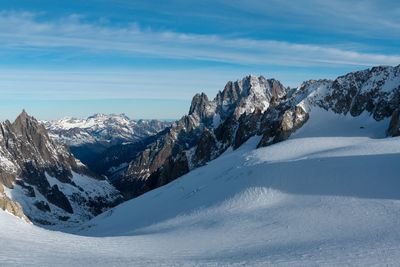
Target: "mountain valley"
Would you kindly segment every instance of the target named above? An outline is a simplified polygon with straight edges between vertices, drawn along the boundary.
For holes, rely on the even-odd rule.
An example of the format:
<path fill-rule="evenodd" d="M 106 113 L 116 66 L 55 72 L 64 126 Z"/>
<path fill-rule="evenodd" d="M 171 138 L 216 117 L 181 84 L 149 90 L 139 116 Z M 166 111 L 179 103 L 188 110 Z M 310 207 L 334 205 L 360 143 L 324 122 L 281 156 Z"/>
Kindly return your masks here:
<path fill-rule="evenodd" d="M 83 264 L 87 266 L 106 265 L 124 266 L 129 265 L 249 265 L 254 266 L 277 265 L 397 265 L 400 249 L 399 214 L 400 154 L 400 66 L 381 66 L 349 73 L 332 80 L 309 80 L 294 88 L 286 87 L 277 80 L 250 75 L 234 82 L 230 81 L 211 101 L 204 93 L 194 95 L 188 114 L 174 122 L 131 120 L 123 115 L 95 115 L 85 119 L 64 119 L 57 121 L 38 121 L 24 110 L 13 123 L 7 121 L 0 123 L 0 209 L 0 234 L 0 238 L 11 245 L 2 247 L 0 261 L 9 264 L 23 264 L 30 258 L 33 264 L 42 266 Z M 21 253 L 21 247 L 26 247 L 29 253 Z M 62 254 L 65 244 L 69 254 Z"/>

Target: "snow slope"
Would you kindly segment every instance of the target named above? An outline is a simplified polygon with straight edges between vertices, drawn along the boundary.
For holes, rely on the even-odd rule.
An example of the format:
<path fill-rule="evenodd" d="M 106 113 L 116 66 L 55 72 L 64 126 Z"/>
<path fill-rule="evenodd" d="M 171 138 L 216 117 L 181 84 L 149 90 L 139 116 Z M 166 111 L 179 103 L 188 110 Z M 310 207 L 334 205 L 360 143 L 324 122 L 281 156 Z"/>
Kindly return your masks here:
<path fill-rule="evenodd" d="M 271 265 L 294 266 L 348 266 L 367 266 L 398 265 L 400 257 L 400 164 L 400 138 L 384 138 L 387 121 L 375 122 L 366 115 L 355 118 L 337 115 L 316 109 L 311 112 L 309 122 L 288 140 L 271 146 L 255 150 L 259 137 L 253 137 L 236 151 L 228 151 L 215 160 L 166 185 L 125 203 L 91 220 L 73 235 L 64 233 L 47 231 L 25 223 L 4 213 L 0 213 L 0 261 L 5 265 L 34 265 L 47 266 L 72 265 L 99 266 L 154 265 L 204 266 L 225 265 L 262 266 Z"/>
<path fill-rule="evenodd" d="M 71 183 L 64 183 L 46 173 L 46 179 L 52 188 L 55 184 L 68 200 L 73 210 L 73 213 L 69 213 L 52 203 L 38 190 L 37 186 L 31 186 L 35 196 L 28 196 L 25 188 L 20 185 L 16 184 L 13 189 L 4 188 L 6 195 L 11 199 L 21 204 L 25 214 L 29 216 L 35 222 L 43 222 L 43 227 L 50 229 L 62 229 L 72 227 L 79 225 L 84 221 L 91 219 L 95 215 L 105 210 L 108 207 L 99 207 L 100 211 L 96 211 L 92 203 L 96 201 L 103 201 L 104 203 L 116 201 L 120 196 L 118 191 L 110 184 L 108 180 L 98 180 L 94 178 L 77 173 L 72 171 Z M 51 209 L 51 212 L 39 208 L 35 203 L 41 203 Z"/>

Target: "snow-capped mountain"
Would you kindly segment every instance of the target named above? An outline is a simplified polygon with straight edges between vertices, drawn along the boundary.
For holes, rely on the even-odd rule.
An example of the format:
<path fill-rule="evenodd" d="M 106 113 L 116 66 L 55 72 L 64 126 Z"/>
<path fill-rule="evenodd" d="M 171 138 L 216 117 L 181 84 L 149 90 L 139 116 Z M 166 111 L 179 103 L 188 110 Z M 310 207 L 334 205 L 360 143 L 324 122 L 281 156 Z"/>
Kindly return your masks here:
<path fill-rule="evenodd" d="M 0 239 L 8 244 L 1 249 L 2 260 L 21 266 L 26 262 L 41 266 L 69 266 L 73 265 L 100 266 L 313 266 L 397 266 L 400 255 L 399 209 L 400 203 L 399 178 L 400 138 L 386 138 L 385 132 L 390 118 L 377 121 L 366 112 L 357 117 L 336 113 L 312 106 L 307 123 L 283 142 L 256 149 L 261 137 L 255 135 L 236 150 L 230 149 L 216 159 L 168 184 L 122 204 L 87 222 L 72 235 L 58 232 L 47 231 L 24 223 L 0 212 Z"/>
<path fill-rule="evenodd" d="M 121 178 L 113 181 L 127 197 L 135 197 L 70 230 L 76 235 L 47 231 L 25 223 L 0 211 L 0 239 L 8 244 L 1 247 L 1 260 L 22 266 L 26 261 L 39 266 L 69 265 L 136 265 L 157 266 L 161 265 L 198 266 L 237 265 L 264 266 L 323 265 L 396 266 L 400 255 L 400 234 L 398 230 L 400 197 L 399 178 L 400 133 L 400 67 L 379 67 L 347 74 L 334 80 L 307 81 L 297 88 L 286 88 L 275 80 L 252 76 L 228 84 L 212 101 L 204 93 L 194 96 L 188 115 L 135 148 L 134 158 Z M 5 188 L 0 187 L 0 206 L 21 216 L 16 199 L 25 207 L 46 208 L 41 204 L 24 204 L 24 200 L 41 200 L 39 193 L 48 198 L 52 212 L 55 204 L 64 205 L 57 190 L 63 193 L 75 209 L 77 194 L 86 194 L 99 181 L 92 178 L 81 179 L 88 171 L 68 154 L 64 147 L 51 141 L 35 120 L 25 114 L 14 123 L 2 123 L 1 155 L 1 177 Z M 28 178 L 15 179 L 12 170 L 19 168 Z M 32 157 L 35 168 L 26 168 L 33 163 L 17 163 L 20 157 L 25 160 Z M 72 174 L 65 183 L 64 170 L 69 166 Z M 20 130 L 21 121 L 33 126 Z M 75 186 L 84 190 L 70 194 Z M 122 154 L 131 154 L 133 148 L 129 148 Z M 56 215 L 61 222 L 65 213 Z M 22 200 L 18 199 L 20 192 L 25 192 Z M 35 198 L 26 195 L 33 191 Z M 115 146 L 115 154 L 122 148 Z M 33 153 L 27 147 L 35 147 Z M 44 171 L 44 175 L 35 175 Z"/>
<path fill-rule="evenodd" d="M 77 146 L 94 143 L 104 143 L 117 144 L 125 142 L 134 142 L 155 134 L 171 124 L 170 123 L 157 120 L 132 120 L 124 114 L 112 114 L 108 115 L 102 114 L 96 114 L 94 115 L 83 119 L 73 118 L 65 118 L 60 120 L 46 121 L 44 123 L 49 132 L 51 137 L 70 146 Z"/>
<path fill-rule="evenodd" d="M 194 96 L 189 113 L 159 133 L 130 144 L 119 144 L 98 154 L 103 157 L 97 157 L 87 154 L 97 163 L 89 166 L 113 177 L 112 182 L 126 198 L 132 198 L 168 183 L 218 157 L 230 148 L 237 149 L 251 137 L 260 136 L 257 147 L 264 147 L 286 140 L 295 132 L 307 124 L 314 108 L 321 109 L 348 117 L 356 117 L 365 113 L 370 114 L 372 119 L 376 121 L 388 120 L 385 133 L 394 136 L 399 135 L 400 66 L 395 67 L 378 67 L 345 75 L 332 80 L 307 81 L 297 88 L 292 89 L 284 87 L 279 81 L 262 77 L 248 76 L 235 82 L 228 82 L 212 101 L 204 94 L 198 94 Z M 106 200 L 103 204 L 102 196 L 111 194 L 114 201 L 119 193 L 105 180 L 99 181 L 90 177 L 86 181 L 84 177 L 91 176 L 85 166 L 76 161 L 64 146 L 51 140 L 47 134 L 46 129 L 24 112 L 13 124 L 7 122 L 3 124 L 3 140 L 1 168 L 2 183 L 6 186 L 4 192 L 12 200 L 18 200 L 24 207 L 33 207 L 41 212 L 31 212 L 46 218 L 47 223 L 53 220 L 54 214 L 48 212 L 49 208 L 58 212 L 58 220 L 69 218 L 72 210 L 82 218 L 98 213 L 101 209 L 92 212 L 99 202 L 101 207 L 111 206 L 115 202 Z M 94 138 L 101 138 L 95 140 L 94 148 L 103 137 L 112 138 L 132 132 L 132 122 L 126 116 L 104 115 L 97 115 L 84 120 L 71 119 L 46 124 L 53 131 L 84 131 Z M 86 199 L 90 212 L 85 209 L 81 210 L 76 197 L 82 187 L 91 191 L 96 191 L 94 199 L 88 195 Z M 27 203 L 25 196 L 34 196 Z M 6 189 L 16 186 L 12 193 Z M 158 130 L 166 125 L 157 124 Z M 93 184 L 96 189 L 90 189 Z"/>
<path fill-rule="evenodd" d="M 172 124 L 166 121 L 152 120 L 133 120 L 122 114 L 117 115 L 113 114 L 108 115 L 102 114 L 96 114 L 83 119 L 71 118 L 66 118 L 59 120 L 43 122 L 51 137 L 58 142 L 68 145 L 73 155 L 81 161 L 97 174 L 109 176 L 113 174 L 113 170 L 117 168 L 122 164 L 130 163 L 134 154 L 144 145 L 140 145 L 148 138 L 156 134 Z"/>
<path fill-rule="evenodd" d="M 23 213 L 36 223 L 47 225 L 64 223 L 69 224 L 79 223 L 92 217 L 117 204 L 122 199 L 119 193 L 105 178 L 92 174 L 80 161 L 76 160 L 65 146 L 52 140 L 43 125 L 23 111 L 13 123 L 6 121 L 0 124 L 0 192 L 4 202 L 8 202 L 8 208 L 4 205 L 4 209 L 19 215 L 21 207 L 15 206 L 9 201 L 17 201 L 22 207 Z"/>
<path fill-rule="evenodd" d="M 251 137 L 257 135 L 261 137 L 258 147 L 267 146 L 287 139 L 294 132 L 306 123 L 313 107 L 323 108 L 334 113 L 352 116 L 358 116 L 364 112 L 368 112 L 377 121 L 393 116 L 392 130 L 388 130 L 389 134 L 398 131 L 398 113 L 400 94 L 400 66 L 395 67 L 376 67 L 367 70 L 350 73 L 332 80 L 307 81 L 298 88 L 292 89 L 286 88 L 276 80 L 262 77 L 248 76 L 235 82 L 228 82 L 223 91 L 218 93 L 211 102 L 205 94 L 198 94 L 194 97 L 188 114 L 176 122 L 161 135 L 131 162 L 123 177 L 114 183 L 127 197 L 134 197 L 165 184 L 221 155 L 229 147 L 237 148 Z"/>

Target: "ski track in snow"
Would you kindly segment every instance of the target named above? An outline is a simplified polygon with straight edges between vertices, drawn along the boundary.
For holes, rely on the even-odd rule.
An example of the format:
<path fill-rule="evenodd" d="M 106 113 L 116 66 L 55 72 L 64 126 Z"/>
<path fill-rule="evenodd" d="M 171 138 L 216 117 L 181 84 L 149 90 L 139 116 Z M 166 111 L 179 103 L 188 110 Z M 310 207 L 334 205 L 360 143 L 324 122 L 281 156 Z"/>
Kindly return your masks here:
<path fill-rule="evenodd" d="M 197 169 L 167 185 L 125 203 L 93 219 L 72 234 L 46 230 L 26 223 L 4 212 L 0 212 L 0 266 L 24 265 L 49 266 L 198 266 L 277 266 L 373 266 L 398 265 L 400 260 L 400 138 L 383 138 L 388 121 L 375 122 L 365 115 L 355 118 L 334 115 L 320 110 L 312 110 L 310 121 L 287 141 L 254 151 L 260 137 L 254 137 L 234 152 L 230 150 L 206 166 Z"/>

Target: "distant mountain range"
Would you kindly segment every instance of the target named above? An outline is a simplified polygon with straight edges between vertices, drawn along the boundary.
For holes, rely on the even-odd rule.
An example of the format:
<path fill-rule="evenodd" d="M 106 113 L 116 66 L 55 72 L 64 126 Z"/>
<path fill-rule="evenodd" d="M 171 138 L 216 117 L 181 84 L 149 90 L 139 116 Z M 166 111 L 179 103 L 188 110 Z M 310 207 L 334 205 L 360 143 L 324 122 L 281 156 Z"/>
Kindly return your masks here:
<path fill-rule="evenodd" d="M 133 198 L 170 182 L 218 157 L 229 149 L 235 150 L 253 136 L 260 136 L 256 147 L 264 147 L 287 140 L 294 132 L 306 125 L 314 109 L 323 109 L 333 114 L 341 114 L 345 118 L 367 114 L 375 121 L 388 120 L 386 135 L 395 136 L 400 134 L 400 66 L 394 67 L 378 67 L 350 73 L 333 80 L 313 80 L 305 82 L 297 88 L 287 88 L 277 80 L 249 75 L 238 81 L 231 81 L 211 100 L 203 93 L 194 96 L 188 114 L 174 123 L 155 121 L 132 121 L 124 115 L 95 115 L 85 119 L 66 119 L 41 123 L 24 112 L 12 123 L 7 121 L 1 124 L 0 139 L 0 182 L 3 186 L 0 191 L 3 201 L 18 209 L 16 201 L 20 203 L 25 214 L 38 224 L 72 224 L 86 220 L 122 201 L 120 193 L 127 199 Z"/>
<path fill-rule="evenodd" d="M 109 168 L 114 167 L 109 164 L 99 166 L 98 162 L 103 160 L 109 154 L 106 150 L 114 146 L 135 144 L 134 147 L 147 138 L 156 134 L 160 131 L 171 125 L 171 122 L 156 120 L 133 120 L 129 118 L 124 114 L 96 114 L 89 117 L 81 119 L 75 118 L 66 118 L 58 120 L 42 122 L 48 130 L 51 137 L 58 142 L 68 145 L 75 157 L 76 157 L 100 175 L 109 173 L 107 172 Z M 121 163 L 113 160 L 113 164 L 122 164 L 124 160 Z M 118 159 L 128 157 L 120 155 Z"/>
<path fill-rule="evenodd" d="M 42 121 L 48 130 L 51 137 L 70 146 L 77 146 L 96 143 L 108 144 L 112 145 L 126 142 L 135 142 L 147 137 L 155 134 L 171 124 L 170 122 L 155 120 L 133 120 L 129 118 L 124 114 L 112 114 L 108 115 L 104 114 L 95 114 L 84 119 L 72 118 L 66 118 L 58 120 L 48 121 Z"/>

